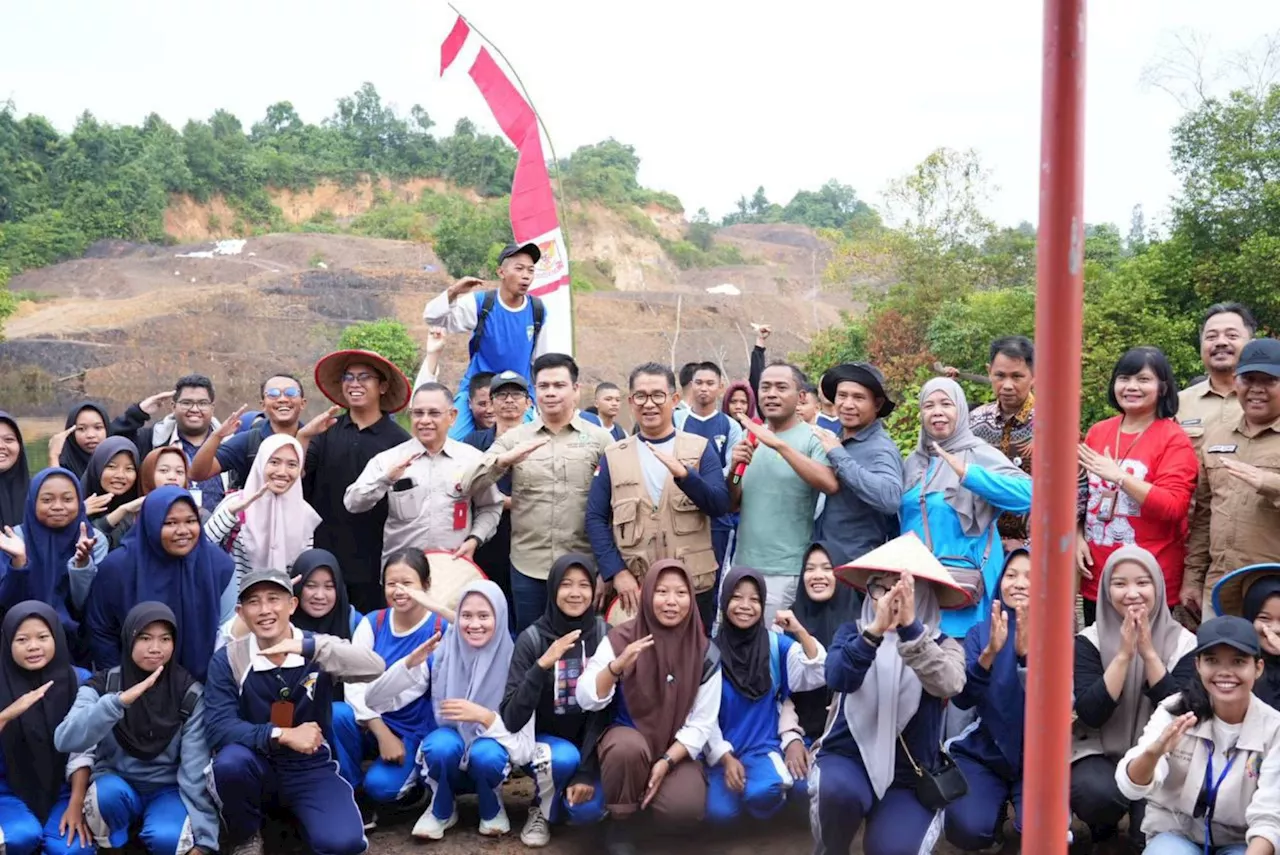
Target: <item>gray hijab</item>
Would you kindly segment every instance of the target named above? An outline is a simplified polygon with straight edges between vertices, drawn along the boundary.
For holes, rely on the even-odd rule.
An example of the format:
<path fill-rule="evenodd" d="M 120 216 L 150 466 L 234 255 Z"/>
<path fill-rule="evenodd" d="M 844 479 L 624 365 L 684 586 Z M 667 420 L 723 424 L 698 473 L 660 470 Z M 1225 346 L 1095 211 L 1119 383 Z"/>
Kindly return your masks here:
<path fill-rule="evenodd" d="M 898 736 L 918 711 L 923 689 L 918 676 L 901 658 L 897 630 L 888 631 L 877 649 L 874 663 L 857 690 L 844 696 L 842 710 L 851 733 L 857 745 L 876 797 L 881 798 L 894 779 Z M 928 581 L 917 578 L 914 590 L 916 617 L 924 626 L 927 637 L 937 639 L 940 634 L 941 611 L 935 591 Z M 875 621 L 876 602 L 868 595 L 863 602 L 861 616 L 857 624 L 860 631 Z M 897 581 L 891 574 L 889 582 Z"/>
<path fill-rule="evenodd" d="M 956 405 L 957 417 L 956 428 L 949 438 L 937 442 L 946 451 L 961 458 L 968 464 L 976 464 L 995 474 L 1024 478 L 1029 477 L 997 449 L 975 436 L 970 427 L 969 409 L 965 395 L 959 384 L 949 378 L 939 377 L 928 381 L 922 389 L 919 398 L 920 406 L 935 391 L 944 391 Z M 939 460 L 932 474 L 922 486 L 922 493 L 943 492 L 946 503 L 957 513 L 966 535 L 973 537 L 986 532 L 999 511 L 972 491 L 963 487 L 952 468 Z M 926 433 L 922 414 L 917 447 L 905 461 L 905 490 L 910 490 L 925 479 L 935 455 L 932 438 Z"/>
<path fill-rule="evenodd" d="M 476 594 L 485 598 L 491 605 L 495 618 L 495 631 L 484 647 L 474 648 L 464 640 L 456 626 L 449 627 L 441 641 L 441 652 L 436 654 L 431 689 L 433 709 L 436 719 L 443 726 L 454 726 L 468 747 L 484 731 L 480 725 L 469 722 L 445 725 L 440 710 L 440 702 L 447 699 L 465 699 L 496 712 L 501 706 L 514 645 L 508 630 L 507 602 L 499 586 L 490 580 L 479 580 L 466 586 L 459 600 L 459 611 L 469 595 Z"/>

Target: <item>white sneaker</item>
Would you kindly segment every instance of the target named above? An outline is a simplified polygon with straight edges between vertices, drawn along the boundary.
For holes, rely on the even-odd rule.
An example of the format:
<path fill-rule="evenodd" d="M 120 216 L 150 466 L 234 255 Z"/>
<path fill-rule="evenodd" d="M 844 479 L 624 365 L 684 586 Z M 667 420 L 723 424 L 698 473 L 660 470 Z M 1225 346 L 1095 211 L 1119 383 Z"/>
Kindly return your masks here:
<path fill-rule="evenodd" d="M 549 824 L 538 806 L 530 806 L 527 819 L 520 836 L 521 841 L 526 847 L 535 848 L 545 847 L 550 843 L 550 837 Z"/>
<path fill-rule="evenodd" d="M 510 823 L 504 807 L 500 807 L 498 814 L 491 820 L 481 820 L 478 831 L 481 836 L 499 836 L 504 835 L 510 832 Z"/>
<path fill-rule="evenodd" d="M 428 840 L 439 840 L 443 838 L 445 832 L 456 824 L 458 820 L 456 808 L 450 817 L 446 820 L 442 821 L 437 818 L 429 807 L 419 818 L 412 829 L 411 834 L 414 838 Z"/>

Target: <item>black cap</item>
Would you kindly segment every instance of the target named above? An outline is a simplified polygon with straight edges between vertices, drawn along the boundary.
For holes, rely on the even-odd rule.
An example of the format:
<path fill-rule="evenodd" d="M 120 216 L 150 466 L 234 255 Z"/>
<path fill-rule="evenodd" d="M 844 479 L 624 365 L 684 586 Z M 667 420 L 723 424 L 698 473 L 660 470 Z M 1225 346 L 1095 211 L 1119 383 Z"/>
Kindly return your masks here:
<path fill-rule="evenodd" d="M 1269 338 L 1262 338 L 1253 340 L 1246 344 L 1241 353 L 1240 360 L 1235 372 L 1237 376 L 1245 373 L 1258 372 L 1280 377 L 1280 341 Z"/>
<path fill-rule="evenodd" d="M 845 363 L 836 366 L 824 373 L 820 381 L 822 393 L 827 400 L 834 403 L 839 382 L 855 382 L 871 390 L 873 394 L 882 399 L 882 404 L 877 414 L 879 418 L 888 417 L 897 406 L 884 389 L 884 377 L 876 367 L 868 363 Z"/>
<path fill-rule="evenodd" d="M 506 246 L 501 252 L 498 258 L 498 264 L 500 265 L 513 255 L 521 253 L 529 255 L 535 264 L 540 260 L 541 252 L 537 245 L 530 242 L 522 245 L 513 243 Z"/>
<path fill-rule="evenodd" d="M 491 394 L 498 392 L 502 387 L 511 386 L 517 386 L 527 394 L 528 392 L 528 384 L 526 379 L 521 374 L 508 370 L 494 375 L 491 380 L 489 386 Z"/>
<path fill-rule="evenodd" d="M 1232 616 L 1219 616 L 1201 624 L 1196 635 L 1197 646 L 1194 653 L 1198 655 L 1216 646 L 1227 645 L 1243 653 L 1256 657 L 1261 655 L 1260 645 L 1257 633 L 1252 623 L 1240 617 Z"/>

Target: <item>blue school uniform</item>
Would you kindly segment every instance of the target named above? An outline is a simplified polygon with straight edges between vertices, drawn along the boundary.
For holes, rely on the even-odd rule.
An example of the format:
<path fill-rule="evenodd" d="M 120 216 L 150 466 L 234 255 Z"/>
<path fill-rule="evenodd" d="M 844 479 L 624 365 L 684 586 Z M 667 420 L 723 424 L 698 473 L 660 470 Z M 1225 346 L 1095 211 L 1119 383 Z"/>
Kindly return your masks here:
<path fill-rule="evenodd" d="M 423 738 L 437 727 L 429 691 L 395 711 L 375 714 L 364 705 L 365 685 L 348 685 L 346 689 L 347 703 L 336 705 L 334 721 L 335 748 L 344 777 L 373 801 L 382 804 L 393 802 L 405 795 L 421 782 L 417 754 Z M 389 608 L 367 614 L 353 633 L 353 644 L 371 647 L 390 666 L 408 656 L 438 631 L 442 633 L 448 629 L 448 622 L 431 612 L 418 626 L 403 634 L 395 633 Z M 393 764 L 376 755 L 377 739 L 359 724 L 378 717 L 404 744 L 404 755 L 401 763 Z M 375 758 L 367 771 L 361 771 L 362 761 L 372 754 Z"/>
<path fill-rule="evenodd" d="M 499 296 L 485 321 L 483 334 L 462 378 L 458 382 L 458 389 L 454 403 L 459 414 L 449 433 L 450 437 L 459 441 L 476 429 L 470 410 L 468 390 L 470 381 L 476 373 L 487 372 L 496 374 L 509 370 L 521 374 L 527 381 L 531 381 L 531 366 L 535 347 L 533 299 L 527 297 L 520 309 L 509 309 Z M 482 291 L 458 299 L 474 299 L 476 303 L 476 317 L 480 316 L 486 294 Z"/>

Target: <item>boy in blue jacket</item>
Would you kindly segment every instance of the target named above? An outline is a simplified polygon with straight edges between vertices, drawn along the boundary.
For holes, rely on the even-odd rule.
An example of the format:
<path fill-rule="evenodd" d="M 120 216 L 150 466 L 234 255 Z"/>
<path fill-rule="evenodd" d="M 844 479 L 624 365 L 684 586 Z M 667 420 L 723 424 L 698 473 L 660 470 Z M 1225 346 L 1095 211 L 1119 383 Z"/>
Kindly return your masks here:
<path fill-rule="evenodd" d="M 296 815 L 309 848 L 318 855 L 360 855 L 368 846 L 352 787 L 341 778 L 330 743 L 334 680 L 368 682 L 382 674 L 386 666 L 377 654 L 335 637 L 305 632 L 292 626 L 289 619 L 298 605 L 289 576 L 282 570 L 256 570 L 241 579 L 237 612 L 251 632 L 216 652 L 210 664 L 205 691 L 207 737 L 216 753 L 212 766 L 214 795 L 227 831 L 228 850 L 237 855 L 262 855 L 261 827 L 266 803 L 276 802 Z"/>

